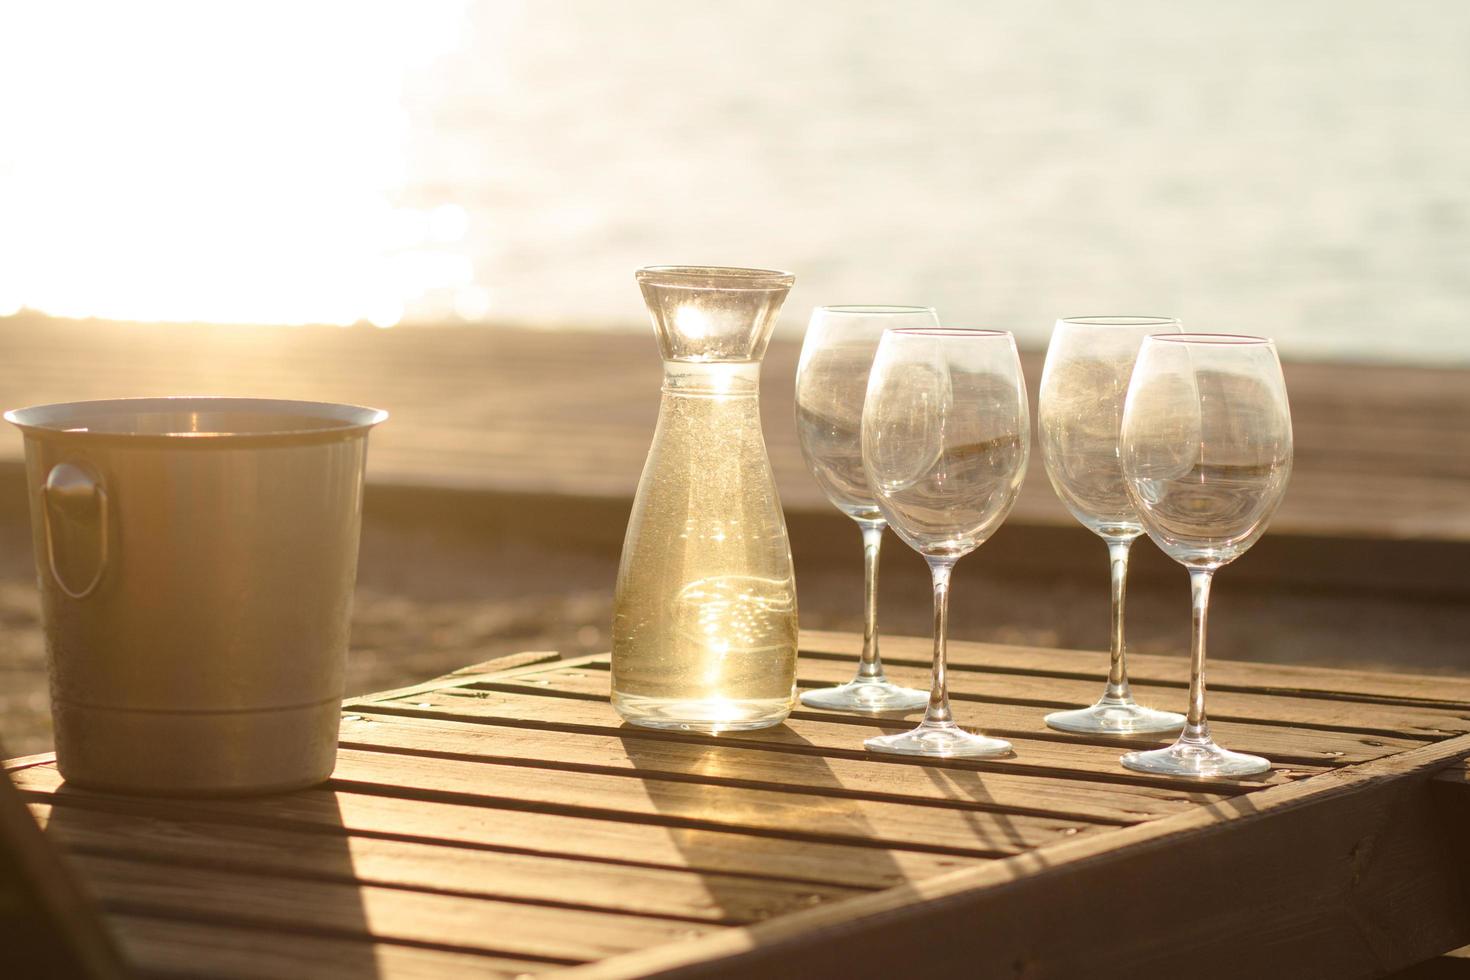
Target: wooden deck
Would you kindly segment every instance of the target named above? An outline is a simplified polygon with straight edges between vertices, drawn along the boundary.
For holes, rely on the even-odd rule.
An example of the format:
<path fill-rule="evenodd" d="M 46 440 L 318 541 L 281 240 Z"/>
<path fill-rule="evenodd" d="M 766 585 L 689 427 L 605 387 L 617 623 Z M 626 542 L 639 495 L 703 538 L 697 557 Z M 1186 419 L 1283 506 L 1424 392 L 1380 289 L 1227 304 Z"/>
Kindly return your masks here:
<path fill-rule="evenodd" d="M 532 652 L 345 704 L 339 765 L 328 785 L 298 793 L 248 800 L 154 800 L 89 793 L 64 786 L 48 756 L 13 761 L 8 768 L 36 817 L 101 904 L 128 957 L 148 976 L 395 978 L 401 977 L 896 976 L 947 968 L 967 976 L 1107 976 L 1153 969 L 1175 976 L 1378 976 L 1470 942 L 1470 861 L 1463 828 L 1470 824 L 1470 681 L 1220 662 L 1211 665 L 1213 722 L 1224 745 L 1269 756 L 1276 767 L 1263 779 L 1186 781 L 1128 773 L 1116 759 L 1132 742 L 1051 733 L 1040 720 L 1047 709 L 1090 702 L 1102 684 L 1103 654 L 954 643 L 951 675 L 958 719 L 1013 740 L 1014 757 L 950 762 L 875 757 L 862 751 L 862 737 L 912 722 L 798 710 L 783 727 L 713 737 L 624 727 L 609 705 L 606 655 L 566 661 Z M 803 634 L 800 683 L 817 687 L 850 676 L 859 640 L 845 633 Z M 1183 705 L 1187 665 L 1175 658 L 1135 656 L 1131 668 L 1139 698 L 1173 708 Z M 895 637 L 884 642 L 890 675 L 902 683 L 926 682 L 928 641 Z"/>
<path fill-rule="evenodd" d="M 60 321 L 26 315 L 0 320 L 0 385 L 9 406 L 87 398 L 206 393 L 343 400 L 387 408 L 394 417 L 373 437 L 368 480 L 378 483 L 631 500 L 656 420 L 661 369 L 651 332 L 633 334 L 461 327 L 373 329 L 228 327 Z M 1296 459 L 1290 489 L 1272 527 L 1272 534 L 1470 543 L 1470 370 L 1290 363 L 1286 369 L 1295 429 Z M 792 403 L 799 343 L 776 340 L 764 361 L 762 405 L 765 433 L 783 502 L 789 510 L 830 510 L 797 450 Z M 1050 489 L 1037 452 L 1009 525 L 1075 526 Z M 1034 405 L 1043 357 L 1033 352 L 1022 358 Z M 0 441 L 0 459 L 19 456 L 19 440 Z"/>

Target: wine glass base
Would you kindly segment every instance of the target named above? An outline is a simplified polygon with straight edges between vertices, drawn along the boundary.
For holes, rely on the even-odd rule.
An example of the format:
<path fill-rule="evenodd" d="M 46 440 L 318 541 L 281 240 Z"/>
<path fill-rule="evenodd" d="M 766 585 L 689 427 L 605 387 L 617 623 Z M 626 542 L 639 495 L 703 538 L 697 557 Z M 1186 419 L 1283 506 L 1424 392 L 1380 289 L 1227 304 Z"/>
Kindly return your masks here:
<path fill-rule="evenodd" d="M 1261 774 L 1270 770 L 1271 764 L 1266 758 L 1225 750 L 1211 741 L 1197 742 L 1182 739 L 1164 749 L 1128 753 L 1122 756 L 1121 762 L 1124 767 L 1134 771 L 1157 774 L 1191 777 L 1241 777 Z"/>
<path fill-rule="evenodd" d="M 835 687 L 806 691 L 800 697 L 801 704 L 808 707 L 826 710 L 867 712 L 872 713 L 915 710 L 927 706 L 930 696 L 928 692 L 900 686 L 881 679 L 858 679 Z"/>
<path fill-rule="evenodd" d="M 1012 752 L 1012 745 L 1007 741 L 965 731 L 957 726 L 939 727 L 922 725 L 914 730 L 900 734 L 873 737 L 865 740 L 864 745 L 872 752 L 934 757 L 966 757 L 999 755 Z"/>
<path fill-rule="evenodd" d="M 1118 735 L 1171 732 L 1181 730 L 1186 720 L 1182 714 L 1148 708 L 1129 701 L 1118 701 L 1105 698 L 1088 708 L 1052 712 L 1044 717 L 1046 725 L 1055 730 L 1074 733 Z"/>

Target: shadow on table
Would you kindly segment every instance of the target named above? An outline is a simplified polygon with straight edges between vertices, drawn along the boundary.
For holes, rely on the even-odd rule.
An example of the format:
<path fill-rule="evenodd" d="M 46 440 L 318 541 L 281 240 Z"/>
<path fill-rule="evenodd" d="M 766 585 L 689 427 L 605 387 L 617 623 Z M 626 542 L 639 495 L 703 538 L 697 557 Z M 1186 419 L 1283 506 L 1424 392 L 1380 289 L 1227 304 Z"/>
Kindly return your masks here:
<path fill-rule="evenodd" d="M 879 836 L 865 814 L 863 801 L 836 794 L 842 783 L 820 755 L 751 745 L 736 737 L 711 737 L 708 743 L 675 741 L 625 725 L 622 741 L 628 757 L 641 772 L 671 772 L 674 778 L 642 777 L 648 796 L 661 815 L 679 821 L 698 821 L 703 827 L 669 826 L 668 833 L 688 868 L 700 873 L 713 903 L 731 921 L 747 921 L 819 903 L 824 896 L 813 889 L 787 888 L 751 915 L 752 878 L 764 877 L 814 885 L 861 878 L 883 888 L 904 882 L 906 874 L 888 851 L 876 846 L 837 847 Z M 760 732 L 762 742 L 781 741 L 794 747 L 811 745 L 783 725 Z"/>
<path fill-rule="evenodd" d="M 1013 818 L 995 799 L 985 784 L 983 774 L 972 771 L 925 766 L 924 770 L 928 778 L 947 799 L 984 805 L 987 811 L 982 818 L 981 811 L 971 810 L 961 811 L 978 847 L 999 852 L 1015 852 L 1031 850 L 1035 843 L 1015 825 Z"/>
<path fill-rule="evenodd" d="M 102 908 L 104 920 L 133 966 L 147 972 L 266 977 L 303 976 L 371 980 L 379 975 L 370 929 L 336 793 L 321 789 L 243 799 L 173 799 L 123 796 L 76 789 L 64 784 L 43 800 L 34 795 L 29 802 L 50 803 L 49 813 L 43 813 L 44 833 Z"/>
<path fill-rule="evenodd" d="M 6 772 L 0 771 L 0 947 L 7 976 L 70 976 L 100 980 L 125 977 L 128 972 L 122 956 L 85 888 L 72 874 L 61 854 L 47 841 Z"/>

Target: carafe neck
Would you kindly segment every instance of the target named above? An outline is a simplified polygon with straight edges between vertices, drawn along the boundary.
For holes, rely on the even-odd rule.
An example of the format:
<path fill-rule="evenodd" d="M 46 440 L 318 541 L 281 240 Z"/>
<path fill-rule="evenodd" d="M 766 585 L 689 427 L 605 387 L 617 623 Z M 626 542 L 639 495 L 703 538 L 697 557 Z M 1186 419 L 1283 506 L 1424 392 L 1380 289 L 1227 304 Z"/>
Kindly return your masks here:
<path fill-rule="evenodd" d="M 737 398 L 755 398 L 759 395 L 760 360 L 700 362 L 665 359 L 663 391 L 667 394 L 702 397 Z"/>

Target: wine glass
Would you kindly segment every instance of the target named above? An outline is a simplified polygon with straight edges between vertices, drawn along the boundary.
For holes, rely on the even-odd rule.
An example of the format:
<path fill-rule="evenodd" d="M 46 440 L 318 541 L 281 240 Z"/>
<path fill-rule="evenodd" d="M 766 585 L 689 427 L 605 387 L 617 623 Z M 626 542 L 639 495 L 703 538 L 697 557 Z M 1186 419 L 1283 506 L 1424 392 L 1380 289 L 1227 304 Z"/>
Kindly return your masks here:
<path fill-rule="evenodd" d="M 796 419 L 800 448 L 811 472 L 831 503 L 858 523 L 863 537 L 865 581 L 864 598 L 864 642 L 856 677 L 846 684 L 802 693 L 801 704 L 814 708 L 873 712 L 911 710 L 925 705 L 929 693 L 897 685 L 885 679 L 880 656 L 877 628 L 877 590 L 881 542 L 886 525 L 863 471 L 860 436 L 862 408 L 874 355 L 884 330 L 893 327 L 938 327 L 937 312 L 925 306 L 821 306 L 813 312 L 804 341 L 796 379 Z"/>
<path fill-rule="evenodd" d="M 1009 742 L 964 731 L 953 720 L 946 689 L 946 640 L 951 571 L 957 560 L 987 540 L 1010 512 L 1021 486 L 1029 452 L 1029 418 L 1027 399 L 1014 337 L 1006 332 L 933 328 L 889 330 L 881 340 L 871 374 L 862 415 L 862 454 L 864 467 L 881 513 L 900 537 L 928 561 L 933 582 L 935 614 L 932 688 L 922 724 L 910 732 L 866 739 L 865 747 L 877 752 L 946 757 L 1000 754 L 1010 750 Z"/>
<path fill-rule="evenodd" d="M 1192 600 L 1191 671 L 1187 720 L 1179 739 L 1169 748 L 1124 754 L 1122 765 L 1137 771 L 1188 776 L 1248 776 L 1270 769 L 1267 759 L 1224 750 L 1212 741 L 1204 707 L 1206 638 L 1209 592 L 1214 571 L 1242 554 L 1260 538 L 1283 495 L 1292 466 L 1293 442 L 1287 394 L 1274 343 L 1261 337 L 1201 334 L 1154 335 L 1144 341 L 1127 393 L 1122 428 L 1122 465 L 1128 492 L 1151 539 L 1190 573 Z"/>
<path fill-rule="evenodd" d="M 1129 551 L 1144 529 L 1125 488 L 1119 456 L 1119 439 L 1124 398 L 1141 342 L 1150 334 L 1180 333 L 1179 320 L 1168 317 L 1134 316 L 1091 316 L 1061 319 L 1056 323 L 1048 349 L 1041 383 L 1038 410 L 1040 445 L 1045 467 L 1055 491 L 1072 515 L 1107 543 L 1111 568 L 1110 670 L 1102 697 L 1091 707 L 1049 713 L 1044 720 L 1049 727 L 1062 731 L 1121 735 L 1173 731 L 1185 724 L 1184 715 L 1141 706 L 1133 699 L 1127 679 L 1124 634 L 1124 608 Z"/>

